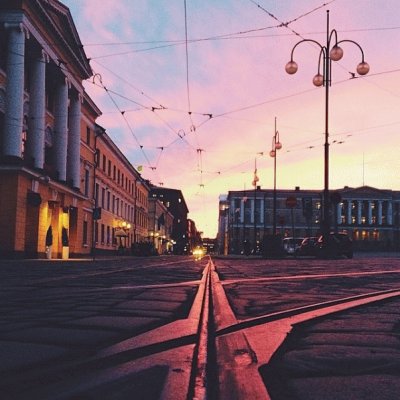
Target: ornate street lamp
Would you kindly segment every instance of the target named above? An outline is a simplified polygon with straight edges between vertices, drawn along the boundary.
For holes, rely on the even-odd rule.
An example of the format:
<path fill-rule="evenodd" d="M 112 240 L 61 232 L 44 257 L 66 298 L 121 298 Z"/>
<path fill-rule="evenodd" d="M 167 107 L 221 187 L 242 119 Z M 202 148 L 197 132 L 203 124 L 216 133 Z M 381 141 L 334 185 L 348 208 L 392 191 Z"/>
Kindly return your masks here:
<path fill-rule="evenodd" d="M 270 157 L 274 158 L 274 180 L 273 201 L 273 233 L 274 237 L 276 234 L 277 217 L 276 208 L 277 197 L 276 188 L 276 171 L 277 151 L 282 148 L 282 144 L 279 140 L 279 132 L 277 131 L 276 122 L 276 116 L 275 118 L 275 124 L 274 135 L 272 139 L 272 148 L 270 152 Z"/>
<path fill-rule="evenodd" d="M 355 44 L 361 50 L 361 61 L 358 65 L 356 70 L 359 75 L 365 75 L 369 72 L 370 66 L 364 61 L 364 52 L 359 44 L 352 40 L 337 40 L 337 30 L 329 31 L 329 10 L 327 10 L 327 32 L 326 45 L 322 46 L 319 42 L 311 39 L 305 39 L 298 42 L 293 48 L 291 52 L 291 59 L 286 65 L 285 69 L 288 74 L 292 74 L 296 73 L 298 69 L 298 65 L 293 59 L 294 50 L 300 44 L 306 42 L 311 42 L 317 45 L 320 49 L 317 74 L 313 77 L 313 84 L 318 87 L 325 86 L 325 133 L 324 156 L 324 180 L 323 203 L 323 212 L 321 222 L 322 233 L 326 235 L 330 232 L 330 217 L 329 212 L 330 208 L 329 185 L 329 128 L 328 124 L 329 120 L 329 88 L 331 84 L 331 73 L 332 61 L 339 61 L 343 56 L 343 50 L 339 45 L 346 42 Z M 323 62 L 321 72 L 321 58 Z"/>

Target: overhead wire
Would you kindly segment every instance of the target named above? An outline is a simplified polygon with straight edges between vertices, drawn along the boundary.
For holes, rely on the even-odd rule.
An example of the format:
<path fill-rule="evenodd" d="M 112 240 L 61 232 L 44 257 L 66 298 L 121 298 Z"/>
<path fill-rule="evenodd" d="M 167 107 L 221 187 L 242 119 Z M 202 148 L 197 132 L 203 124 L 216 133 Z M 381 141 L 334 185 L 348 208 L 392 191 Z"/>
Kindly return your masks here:
<path fill-rule="evenodd" d="M 289 97 L 296 96 L 315 89 L 312 89 L 302 92 L 278 98 L 279 99 L 271 99 L 263 102 L 248 106 L 229 111 L 219 114 L 214 115 L 210 113 L 211 114 L 198 113 L 204 115 L 209 115 L 208 119 L 207 119 L 196 126 L 196 130 L 207 122 L 216 117 L 224 117 L 228 118 L 228 115 L 234 113 L 263 105 L 271 102 L 276 101 Z M 187 23 L 186 19 L 187 17 L 185 14 L 185 28 L 186 38 L 185 42 L 186 48 L 186 59 L 187 63 L 186 78 L 187 84 L 188 106 L 189 112 L 192 113 L 190 101 L 189 80 L 188 57 L 187 44 L 193 42 L 188 40 L 187 35 Z M 178 138 L 174 142 L 177 140 L 181 140 L 185 137 L 191 132 L 190 130 L 186 133 L 179 133 L 183 130 L 179 130 L 177 134 Z M 296 18 L 288 23 L 297 20 L 306 15 L 308 15 L 315 10 L 322 7 L 329 3 L 324 3 L 324 4 L 303 15 Z M 164 147 L 161 151 L 157 163 L 159 162 L 160 158 L 163 153 Z M 181 112 L 186 112 L 183 110 L 175 110 Z M 152 110 L 156 114 L 159 118 L 159 114 Z M 200 152 L 201 157 L 202 152 Z M 186 7 L 186 0 L 185 5 Z M 186 8 L 185 13 L 186 15 Z M 168 108 L 164 107 L 166 109 Z M 194 126 L 194 124 L 191 125 Z"/>

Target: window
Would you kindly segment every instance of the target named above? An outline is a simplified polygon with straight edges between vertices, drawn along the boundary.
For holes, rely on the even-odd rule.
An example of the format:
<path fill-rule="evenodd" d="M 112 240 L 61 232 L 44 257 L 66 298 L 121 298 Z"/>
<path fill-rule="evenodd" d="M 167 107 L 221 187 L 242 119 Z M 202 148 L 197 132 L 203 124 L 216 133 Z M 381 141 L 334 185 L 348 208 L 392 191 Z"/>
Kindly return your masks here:
<path fill-rule="evenodd" d="M 111 160 L 108 160 L 108 175 L 111 176 Z"/>
<path fill-rule="evenodd" d="M 111 194 L 109 190 L 107 193 L 107 210 L 110 211 L 110 210 Z"/>
<path fill-rule="evenodd" d="M 101 243 L 104 244 L 105 238 L 105 225 L 103 224 L 101 224 Z"/>
<path fill-rule="evenodd" d="M 95 202 L 96 206 L 98 205 L 99 195 L 99 185 L 97 182 L 95 185 Z"/>
<path fill-rule="evenodd" d="M 90 172 L 88 168 L 85 169 L 84 186 L 84 192 L 85 196 L 89 197 L 89 182 Z"/>
<path fill-rule="evenodd" d="M 107 156 L 103 155 L 103 168 L 102 168 L 105 173 L 106 171 L 106 166 L 107 160 L 106 162 L 106 157 Z"/>
<path fill-rule="evenodd" d="M 116 180 L 116 167 L 114 164 L 113 169 L 113 180 Z"/>
<path fill-rule="evenodd" d="M 23 119 L 22 142 L 21 140 L 21 158 L 26 159 L 27 154 L 26 153 L 26 145 L 27 137 L 28 125 L 27 116 L 25 115 Z"/>
<path fill-rule="evenodd" d="M 96 167 L 98 167 L 100 163 L 100 159 L 101 155 L 100 154 L 100 150 L 98 149 L 96 149 L 95 156 L 95 161 L 94 159 Z"/>
<path fill-rule="evenodd" d="M 51 128 L 47 127 L 45 131 L 45 163 L 49 166 L 53 165 L 52 153 L 53 147 L 53 133 Z"/>
<path fill-rule="evenodd" d="M 106 194 L 106 189 L 104 188 L 102 188 L 102 193 L 101 206 L 104 210 L 105 206 Z"/>
<path fill-rule="evenodd" d="M 110 245 L 111 241 L 110 230 L 110 226 L 107 226 L 106 231 L 106 235 L 107 245 Z"/>
<path fill-rule="evenodd" d="M 98 243 L 98 237 L 99 225 L 97 221 L 95 223 L 95 243 Z"/>
<path fill-rule="evenodd" d="M 86 130 L 86 141 L 87 145 L 91 146 L 90 145 L 91 131 L 89 127 L 87 127 Z"/>
<path fill-rule="evenodd" d="M 83 221 L 83 246 L 87 246 L 88 244 L 88 223 L 87 221 Z"/>

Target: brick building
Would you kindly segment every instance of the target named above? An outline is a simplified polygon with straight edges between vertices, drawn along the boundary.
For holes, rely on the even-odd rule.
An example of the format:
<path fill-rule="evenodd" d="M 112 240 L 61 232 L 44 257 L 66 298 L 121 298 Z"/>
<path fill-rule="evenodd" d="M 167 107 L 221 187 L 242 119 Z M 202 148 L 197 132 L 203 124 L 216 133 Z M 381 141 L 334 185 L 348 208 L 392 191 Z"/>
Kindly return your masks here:
<path fill-rule="evenodd" d="M 148 200 L 149 202 L 149 239 L 153 245 L 155 250 L 159 254 L 169 253 L 173 251 L 174 241 L 172 237 L 173 222 L 174 218 L 172 214 L 164 204 L 158 199 L 150 196 Z"/>
<path fill-rule="evenodd" d="M 94 221 L 94 241 L 91 245 L 97 253 L 106 253 L 117 250 L 128 254 L 133 243 L 146 241 L 148 236 L 148 204 L 149 186 L 107 134 L 101 127 L 97 125 L 95 141 L 96 154 L 95 159 L 95 184 L 94 189 L 95 209 L 100 210 Z M 85 175 L 90 175 L 89 166 L 85 171 Z"/>

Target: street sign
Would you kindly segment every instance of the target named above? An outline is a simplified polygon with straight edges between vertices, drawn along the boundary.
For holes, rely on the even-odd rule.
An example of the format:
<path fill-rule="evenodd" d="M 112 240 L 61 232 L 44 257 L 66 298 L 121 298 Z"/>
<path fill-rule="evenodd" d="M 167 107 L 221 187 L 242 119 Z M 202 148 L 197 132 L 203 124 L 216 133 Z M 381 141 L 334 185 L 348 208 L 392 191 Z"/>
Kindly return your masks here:
<path fill-rule="evenodd" d="M 297 199 L 294 197 L 293 196 L 289 196 L 286 200 L 286 207 L 288 208 L 292 208 L 296 207 L 297 203 Z"/>

